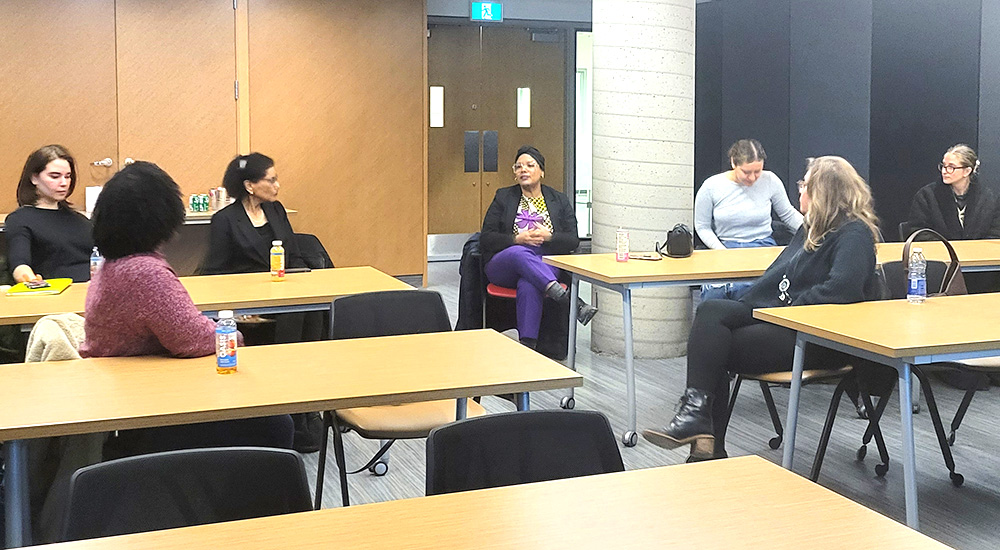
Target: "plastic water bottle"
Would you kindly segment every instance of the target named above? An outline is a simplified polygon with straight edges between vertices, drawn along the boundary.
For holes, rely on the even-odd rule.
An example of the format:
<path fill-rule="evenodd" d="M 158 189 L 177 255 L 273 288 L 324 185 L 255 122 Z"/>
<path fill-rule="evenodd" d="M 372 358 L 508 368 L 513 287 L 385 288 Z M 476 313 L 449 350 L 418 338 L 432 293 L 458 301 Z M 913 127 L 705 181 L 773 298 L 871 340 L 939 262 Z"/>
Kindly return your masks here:
<path fill-rule="evenodd" d="M 616 261 L 621 262 L 627 262 L 629 259 L 629 235 L 628 231 L 620 227 L 619 228 L 616 233 Z"/>
<path fill-rule="evenodd" d="M 271 280 L 275 282 L 283 281 L 285 278 L 285 253 L 281 240 L 274 240 L 272 243 L 272 247 L 270 250 L 270 268 Z"/>
<path fill-rule="evenodd" d="M 926 269 L 927 263 L 921 248 L 914 248 L 909 258 L 908 271 L 908 282 L 907 299 L 909 303 L 923 303 L 927 297 L 926 282 Z"/>
<path fill-rule="evenodd" d="M 94 246 L 90 258 L 90 277 L 93 278 L 97 271 L 102 267 L 104 262 L 104 258 L 99 252 L 98 248 Z"/>
<path fill-rule="evenodd" d="M 220 310 L 215 333 L 216 339 L 217 374 L 231 374 L 237 372 L 237 325 L 231 310 Z"/>

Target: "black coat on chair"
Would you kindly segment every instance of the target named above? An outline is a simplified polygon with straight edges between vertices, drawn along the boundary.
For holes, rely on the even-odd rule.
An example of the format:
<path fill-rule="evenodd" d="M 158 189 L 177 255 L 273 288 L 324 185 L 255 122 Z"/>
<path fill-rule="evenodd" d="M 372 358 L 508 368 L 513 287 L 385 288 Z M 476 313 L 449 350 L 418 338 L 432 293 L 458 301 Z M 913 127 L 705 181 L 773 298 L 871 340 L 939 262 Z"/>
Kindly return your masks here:
<path fill-rule="evenodd" d="M 483 328 L 484 300 L 493 300 L 495 305 L 488 310 L 485 326 L 500 331 L 508 330 L 516 326 L 516 313 L 514 301 L 499 299 L 487 296 L 486 291 L 487 280 L 483 271 L 483 263 L 479 249 L 479 233 L 470 237 L 463 247 L 463 252 L 460 264 L 459 312 L 455 330 L 465 330 Z M 546 356 L 556 360 L 564 360 L 568 352 L 569 309 L 567 303 L 558 303 L 547 299 L 544 303 L 539 337 L 536 350 Z M 571 280 L 571 275 L 561 272 L 560 281 L 568 284 Z"/>

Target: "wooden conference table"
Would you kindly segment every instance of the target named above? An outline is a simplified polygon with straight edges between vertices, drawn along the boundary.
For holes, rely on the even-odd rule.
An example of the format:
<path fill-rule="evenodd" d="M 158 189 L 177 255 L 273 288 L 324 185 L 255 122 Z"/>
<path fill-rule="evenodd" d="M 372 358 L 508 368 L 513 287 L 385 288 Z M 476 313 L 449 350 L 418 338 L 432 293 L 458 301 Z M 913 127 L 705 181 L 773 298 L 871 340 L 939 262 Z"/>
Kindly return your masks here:
<path fill-rule="evenodd" d="M 902 456 L 907 525 L 918 529 L 918 515 L 915 454 L 912 415 L 911 366 L 944 361 L 952 361 L 997 355 L 1000 350 L 1000 293 L 928 298 L 923 304 L 910 304 L 905 300 L 877 301 L 843 305 L 820 305 L 757 309 L 753 317 L 798 331 L 794 355 L 792 383 L 785 429 L 783 465 L 790 470 L 793 461 L 797 415 L 805 344 L 810 342 L 884 364 L 898 370 L 902 436 Z"/>
<path fill-rule="evenodd" d="M 304 273 L 289 273 L 283 282 L 271 282 L 268 273 L 258 273 L 181 277 L 180 280 L 199 309 L 206 312 L 230 309 L 243 313 L 262 314 L 314 310 L 331 311 L 331 301 L 341 296 L 373 291 L 413 289 L 409 285 L 374 268 L 365 266 L 315 270 Z M 45 315 L 71 312 L 83 314 L 88 283 L 75 283 L 59 295 L 7 296 L 0 292 L 0 325 L 32 324 Z"/>
<path fill-rule="evenodd" d="M 632 260 L 625 262 L 616 262 L 614 253 L 544 256 L 544 262 L 572 273 L 571 304 L 578 298 L 580 280 L 620 293 L 623 300 L 623 318 L 628 416 L 628 425 L 622 436 L 623 445 L 632 446 L 637 443 L 635 386 L 631 292 L 635 289 L 675 286 L 688 286 L 753 279 L 760 276 L 780 253 L 784 247 L 753 248 L 713 250 L 696 250 L 687 258 L 664 258 L 658 261 Z M 999 270 L 1000 266 L 1000 240 L 976 240 L 972 241 L 951 241 L 966 272 Z M 901 260 L 903 243 L 879 243 L 878 248 L 878 263 Z M 575 308 L 570 308 L 570 325 L 567 364 L 575 370 L 575 357 L 577 329 Z M 946 261 L 950 259 L 943 245 L 937 242 L 919 242 L 928 260 Z M 563 407 L 571 407 L 572 393 L 563 399 Z"/>
<path fill-rule="evenodd" d="M 181 548 L 205 548 L 250 550 L 275 548 L 462 549 L 471 547 L 491 549 L 571 548 L 575 549 L 650 548 L 843 549 L 863 544 L 882 549 L 940 549 L 948 547 L 758 457 L 743 457 L 710 462 L 679 465 L 317 511 L 66 543 L 51 548 L 70 550 L 173 550 Z"/>
<path fill-rule="evenodd" d="M 232 375 L 216 375 L 214 356 L 189 359 L 150 357 L 95 358 L 61 362 L 5 365 L 0 371 L 0 386 L 7 389 L 0 412 L 0 440 L 6 441 L 6 523 L 8 548 L 29 543 L 25 439 L 357 407 L 457 398 L 456 416 L 463 417 L 466 396 L 521 393 L 522 409 L 528 405 L 527 392 L 582 386 L 582 376 L 492 330 L 466 331 L 248 347 L 239 350 L 239 371 Z"/>

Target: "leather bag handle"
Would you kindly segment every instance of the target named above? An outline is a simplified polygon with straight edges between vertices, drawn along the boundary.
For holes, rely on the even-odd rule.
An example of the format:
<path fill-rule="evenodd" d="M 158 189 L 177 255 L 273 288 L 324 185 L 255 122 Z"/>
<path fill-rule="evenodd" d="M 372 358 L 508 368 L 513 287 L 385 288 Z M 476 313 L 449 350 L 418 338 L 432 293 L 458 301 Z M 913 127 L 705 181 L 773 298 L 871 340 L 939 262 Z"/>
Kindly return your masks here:
<path fill-rule="evenodd" d="M 930 234 L 943 243 L 949 254 L 950 261 L 942 280 L 941 287 L 936 294 L 941 295 L 963 295 L 968 293 L 962 273 L 960 261 L 955 250 L 948 240 L 939 233 L 929 228 L 922 228 L 913 232 L 905 242 L 902 253 L 902 261 L 907 281 L 909 277 L 909 262 L 911 246 L 916 237 L 924 233 Z"/>

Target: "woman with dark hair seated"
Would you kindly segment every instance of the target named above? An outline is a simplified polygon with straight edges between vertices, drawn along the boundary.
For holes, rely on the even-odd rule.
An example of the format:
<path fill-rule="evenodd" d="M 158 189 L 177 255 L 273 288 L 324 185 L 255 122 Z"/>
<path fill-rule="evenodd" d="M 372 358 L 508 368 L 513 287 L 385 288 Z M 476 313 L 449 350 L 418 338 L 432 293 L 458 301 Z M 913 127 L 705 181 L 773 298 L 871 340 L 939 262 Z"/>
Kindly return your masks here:
<path fill-rule="evenodd" d="M 261 272 L 270 271 L 269 252 L 273 240 L 280 240 L 285 250 L 287 268 L 300 268 L 306 266 L 300 255 L 286 211 L 277 199 L 280 187 L 277 177 L 274 160 L 258 152 L 235 157 L 228 165 L 223 178 L 223 185 L 235 202 L 213 214 L 210 227 L 210 247 L 201 268 L 201 274 L 216 274 Z"/>
<path fill-rule="evenodd" d="M 85 339 L 79 350 L 82 357 L 165 355 L 175 357 L 198 357 L 215 354 L 215 324 L 200 313 L 158 248 L 172 236 L 185 219 L 185 209 L 179 188 L 169 175 L 153 164 L 140 161 L 126 167 L 106 183 L 93 211 L 94 239 L 106 260 L 90 283 L 85 304 Z M 183 448 L 240 445 L 253 445 L 291 448 L 293 423 L 288 415 L 135 430 L 120 433 L 125 452 L 152 452 Z"/>
<path fill-rule="evenodd" d="M 505 287 L 517 289 L 516 306 L 516 324 L 520 342 L 533 349 L 537 344 L 544 299 L 567 300 L 569 293 L 557 281 L 558 270 L 542 262 L 542 255 L 570 254 L 578 247 L 577 221 L 573 204 L 564 194 L 540 183 L 544 177 L 545 159 L 535 147 L 523 146 L 518 150 L 513 167 L 516 185 L 498 189 L 484 219 L 480 239 L 485 274 L 491 283 Z M 586 325 L 598 310 L 580 300 L 577 305 L 579 322 Z"/>
<path fill-rule="evenodd" d="M 644 437 L 652 443 L 668 449 L 691 444 L 690 461 L 726 457 L 723 437 L 726 425 L 730 373 L 762 373 L 791 369 L 796 335 L 794 331 L 752 318 L 754 308 L 799 305 L 853 303 L 880 297 L 881 284 L 875 270 L 878 229 L 869 187 L 848 162 L 840 157 L 827 156 L 811 160 L 805 178 L 799 182 L 800 204 L 805 215 L 803 224 L 790 243 L 740 300 L 715 299 L 704 301 L 696 312 L 688 342 L 687 369 L 687 388 L 680 400 L 678 412 L 665 428 L 643 431 Z M 807 352 L 812 360 L 836 369 L 848 360 L 845 354 L 812 345 Z"/>
<path fill-rule="evenodd" d="M 8 215 L 5 222 L 8 244 L 8 258 L 13 278 L 18 283 L 46 278 L 70 278 L 77 282 L 89 280 L 89 263 L 93 245 L 90 221 L 80 213 L 71 209 L 68 200 L 74 190 L 77 179 L 74 159 L 66 149 L 59 145 L 47 145 L 31 153 L 26 161 L 16 192 L 19 208 Z"/>

